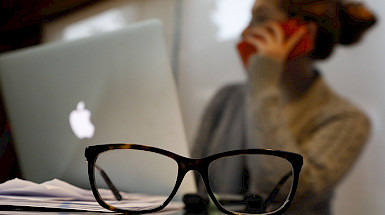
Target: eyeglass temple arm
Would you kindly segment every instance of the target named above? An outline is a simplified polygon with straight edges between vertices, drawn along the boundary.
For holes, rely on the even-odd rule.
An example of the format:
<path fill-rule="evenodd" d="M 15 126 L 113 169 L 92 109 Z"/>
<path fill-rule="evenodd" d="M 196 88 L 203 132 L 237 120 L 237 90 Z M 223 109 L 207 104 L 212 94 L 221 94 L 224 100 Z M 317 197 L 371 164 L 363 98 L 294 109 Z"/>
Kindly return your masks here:
<path fill-rule="evenodd" d="M 119 192 L 110 179 L 102 168 L 95 164 L 95 168 L 97 169 L 104 180 L 109 188 L 111 190 L 115 197 L 118 201 L 122 200 L 122 197 Z"/>
<path fill-rule="evenodd" d="M 291 175 L 292 177 L 292 171 L 289 171 L 288 173 L 284 175 L 281 179 L 276 185 L 272 191 L 264 202 L 263 205 L 264 209 L 266 209 L 266 208 L 275 198 L 279 192 L 279 191 L 282 187 L 284 183 L 288 180 Z"/>

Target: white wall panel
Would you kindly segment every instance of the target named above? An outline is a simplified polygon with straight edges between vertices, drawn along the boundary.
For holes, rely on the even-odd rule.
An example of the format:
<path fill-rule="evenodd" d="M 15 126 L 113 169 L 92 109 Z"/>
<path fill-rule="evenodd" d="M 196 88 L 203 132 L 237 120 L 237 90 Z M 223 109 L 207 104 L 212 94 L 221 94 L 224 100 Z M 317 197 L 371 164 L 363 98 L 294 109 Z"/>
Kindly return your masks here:
<path fill-rule="evenodd" d="M 250 16 L 250 10 L 253 0 L 184 0 L 183 4 L 181 40 L 180 48 L 181 46 L 178 74 L 178 84 L 181 96 L 182 106 L 185 113 L 185 119 L 188 138 L 192 143 L 196 131 L 203 108 L 206 106 L 208 101 L 219 87 L 227 83 L 240 81 L 244 79 L 245 75 L 238 55 L 236 49 L 236 43 L 239 39 L 240 34 L 248 23 Z"/>

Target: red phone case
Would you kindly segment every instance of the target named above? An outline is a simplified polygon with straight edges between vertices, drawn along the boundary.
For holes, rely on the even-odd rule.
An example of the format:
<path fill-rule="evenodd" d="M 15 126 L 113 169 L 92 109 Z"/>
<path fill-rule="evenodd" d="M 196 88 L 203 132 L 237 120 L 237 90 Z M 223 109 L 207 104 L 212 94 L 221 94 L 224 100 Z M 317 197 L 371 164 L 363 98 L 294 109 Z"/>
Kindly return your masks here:
<path fill-rule="evenodd" d="M 313 40 L 314 40 L 310 33 L 308 31 L 298 43 L 289 55 L 288 58 L 289 60 L 302 55 L 310 52 L 314 47 Z M 246 41 L 242 41 L 237 44 L 237 48 L 241 57 L 242 61 L 245 66 L 248 65 L 248 60 L 250 56 L 251 55 L 257 52 L 256 48 L 252 45 Z M 280 24 L 284 30 L 285 34 L 287 37 L 293 34 L 302 24 L 300 24 L 298 20 L 294 19 L 290 19 Z"/>

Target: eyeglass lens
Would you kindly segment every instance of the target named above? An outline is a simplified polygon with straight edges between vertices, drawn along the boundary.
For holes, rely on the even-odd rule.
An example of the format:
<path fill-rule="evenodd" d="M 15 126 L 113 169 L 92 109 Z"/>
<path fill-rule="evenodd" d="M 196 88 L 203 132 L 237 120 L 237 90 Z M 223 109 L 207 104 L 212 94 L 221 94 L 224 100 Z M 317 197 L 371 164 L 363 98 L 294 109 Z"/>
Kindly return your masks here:
<path fill-rule="evenodd" d="M 105 152 L 99 155 L 95 164 L 95 184 L 102 200 L 111 206 L 124 210 L 138 211 L 154 209 L 162 205 L 171 193 L 175 185 L 178 171 L 178 166 L 175 160 L 166 156 L 151 152 L 138 150 L 117 149 Z M 114 195 L 105 179 L 102 175 L 103 171 L 108 177 L 108 178 L 119 193 L 121 200 Z M 146 203 L 143 202 L 139 195 L 146 195 Z M 149 168 L 157 171 L 148 171 Z M 161 191 L 158 184 L 162 185 Z"/>
<path fill-rule="evenodd" d="M 209 176 L 210 186 L 218 201 L 226 210 L 239 213 L 243 213 L 258 214 L 275 211 L 282 207 L 287 201 L 292 188 L 293 176 L 293 169 L 290 162 L 283 158 L 275 156 L 258 154 L 249 154 L 245 155 L 238 155 L 220 158 L 212 162 L 209 167 Z"/>

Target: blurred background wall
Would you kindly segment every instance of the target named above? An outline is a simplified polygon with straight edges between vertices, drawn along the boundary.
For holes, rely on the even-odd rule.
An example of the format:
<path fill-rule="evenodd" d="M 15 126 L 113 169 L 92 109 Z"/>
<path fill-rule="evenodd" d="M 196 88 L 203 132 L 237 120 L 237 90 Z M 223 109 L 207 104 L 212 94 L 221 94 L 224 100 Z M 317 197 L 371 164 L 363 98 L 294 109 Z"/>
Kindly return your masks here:
<path fill-rule="evenodd" d="M 235 48 L 241 32 L 248 22 L 253 0 L 111 0 L 107 1 L 97 1 L 79 9 L 44 20 L 41 24 L 41 43 L 47 43 L 65 40 L 72 40 L 118 29 L 137 21 L 153 18 L 157 18 L 163 21 L 166 41 L 169 49 L 170 60 L 178 87 L 188 141 L 192 144 L 201 113 L 208 101 L 218 88 L 225 84 L 245 80 L 244 72 Z M 385 2 L 381 0 L 363 0 L 365 4 L 374 10 L 379 20 L 377 24 L 363 39 L 359 44 L 353 47 L 338 47 L 332 56 L 326 61 L 319 62 L 317 66 L 325 77 L 328 83 L 338 92 L 360 106 L 370 115 L 374 129 L 369 143 L 357 163 L 339 187 L 335 198 L 334 211 L 336 215 L 348 214 L 353 215 L 371 214 L 376 215 L 382 215 L 385 210 L 384 198 L 385 172 L 383 168 L 385 161 L 385 127 L 384 123 L 385 97 L 385 72 L 383 68 L 385 59 L 385 28 L 384 21 Z"/>

